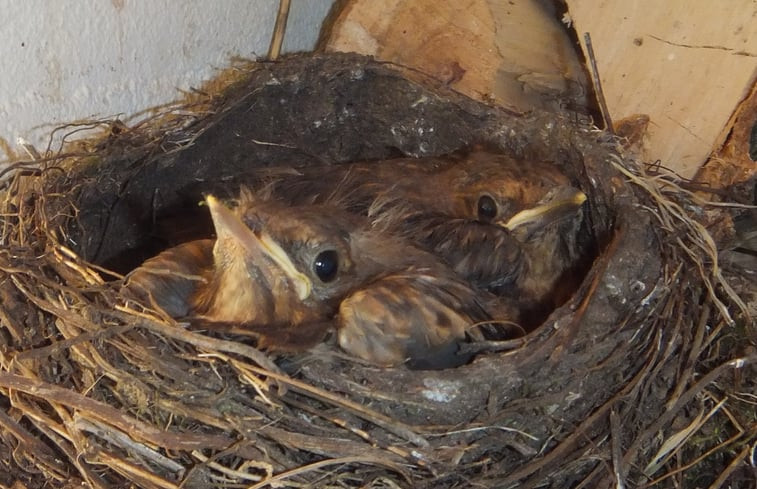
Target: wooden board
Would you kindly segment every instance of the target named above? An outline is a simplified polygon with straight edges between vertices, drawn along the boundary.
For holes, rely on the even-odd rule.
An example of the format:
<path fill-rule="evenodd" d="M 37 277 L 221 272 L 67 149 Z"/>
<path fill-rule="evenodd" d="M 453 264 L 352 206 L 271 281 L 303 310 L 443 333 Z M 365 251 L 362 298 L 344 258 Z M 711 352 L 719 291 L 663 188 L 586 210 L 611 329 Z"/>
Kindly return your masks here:
<path fill-rule="evenodd" d="M 489 0 L 352 0 L 345 3 L 324 35 L 326 50 L 356 52 L 375 56 L 379 59 L 414 68 L 476 99 L 494 102 L 517 111 L 526 111 L 535 107 L 566 105 L 577 107 L 585 107 L 586 79 L 574 45 L 546 1 L 531 0 L 511 1 Z"/>
<path fill-rule="evenodd" d="M 713 150 L 721 146 L 730 128 L 729 122 L 739 102 L 749 94 L 757 69 L 757 4 L 752 0 L 730 0 L 726 3 L 701 0 L 634 0 L 608 0 L 601 2 L 590 0 L 568 0 L 569 13 L 578 34 L 590 33 L 609 110 L 613 118 L 617 120 L 638 114 L 647 114 L 650 119 L 643 157 L 649 161 L 659 160 L 685 177 L 692 177 Z"/>

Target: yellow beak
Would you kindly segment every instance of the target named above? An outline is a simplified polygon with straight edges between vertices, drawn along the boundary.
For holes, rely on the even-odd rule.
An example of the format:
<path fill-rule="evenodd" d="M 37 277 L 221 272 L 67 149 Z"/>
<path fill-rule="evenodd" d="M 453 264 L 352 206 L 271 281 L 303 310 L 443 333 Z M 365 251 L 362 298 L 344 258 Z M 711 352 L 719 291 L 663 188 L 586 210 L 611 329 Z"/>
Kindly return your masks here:
<path fill-rule="evenodd" d="M 212 195 L 207 195 L 206 201 L 211 213 L 218 240 L 237 244 L 249 254 L 254 260 L 258 260 L 261 268 L 265 265 L 261 259 L 267 257 L 282 271 L 296 292 L 300 300 L 306 299 L 312 291 L 312 285 L 311 280 L 297 269 L 289 256 L 279 244 L 266 232 L 255 233 L 232 211 Z"/>
<path fill-rule="evenodd" d="M 498 221 L 497 224 L 511 231 L 526 225 L 537 224 L 542 227 L 568 216 L 576 212 L 586 200 L 587 196 L 581 191 L 574 188 L 570 187 L 561 190 L 546 198 L 546 202 L 520 212 L 514 215 L 506 221 Z"/>

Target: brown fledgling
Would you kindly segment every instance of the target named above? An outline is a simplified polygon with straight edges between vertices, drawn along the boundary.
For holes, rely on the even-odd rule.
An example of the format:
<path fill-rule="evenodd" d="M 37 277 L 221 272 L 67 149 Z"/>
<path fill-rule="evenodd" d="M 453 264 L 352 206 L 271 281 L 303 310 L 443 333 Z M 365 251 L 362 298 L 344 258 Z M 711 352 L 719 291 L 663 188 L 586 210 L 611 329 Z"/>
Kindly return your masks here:
<path fill-rule="evenodd" d="M 258 333 L 261 344 L 275 349 L 294 350 L 305 348 L 320 340 L 328 325 L 335 324 L 339 346 L 350 353 L 376 365 L 389 366 L 406 363 L 418 368 L 439 368 L 459 365 L 469 358 L 456 352 L 468 335 L 480 336 L 480 325 L 496 319 L 508 320 L 513 318 L 506 305 L 494 311 L 485 293 L 471 286 L 435 256 L 412 245 L 406 240 L 373 227 L 362 217 L 330 205 L 290 206 L 257 197 L 246 190 L 232 210 L 210 195 L 207 200 L 216 232 L 216 239 L 190 242 L 168 250 L 147 261 L 128 276 L 125 288 L 129 294 L 160 307 L 173 317 L 183 317 L 209 324 L 229 324 Z"/>
<path fill-rule="evenodd" d="M 476 285 L 517 300 L 522 310 L 553 308 L 566 299 L 561 283 L 586 254 L 591 240 L 584 225 L 583 205 L 586 197 L 557 166 L 549 163 L 518 160 L 505 155 L 476 151 L 465 156 L 414 159 L 408 158 L 302 170 L 301 176 L 284 179 L 274 185 L 274 192 L 291 202 L 309 203 L 334 201 L 356 213 L 368 216 L 375 227 L 403 236 L 439 256 L 462 276 Z"/>

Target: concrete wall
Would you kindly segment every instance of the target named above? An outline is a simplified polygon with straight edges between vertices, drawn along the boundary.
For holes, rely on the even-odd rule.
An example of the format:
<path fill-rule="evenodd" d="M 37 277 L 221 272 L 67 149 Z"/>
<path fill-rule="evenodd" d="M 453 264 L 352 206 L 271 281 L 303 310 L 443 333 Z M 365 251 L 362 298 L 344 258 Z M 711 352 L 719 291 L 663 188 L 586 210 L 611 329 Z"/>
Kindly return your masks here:
<path fill-rule="evenodd" d="M 16 146 L 16 139 L 21 136 L 39 148 L 46 146 L 48 133 L 57 125 L 79 119 L 130 115 L 145 109 L 180 97 L 178 90 L 187 90 L 212 77 L 216 69 L 226 67 L 233 56 L 252 58 L 266 56 L 278 7 L 278 0 L 0 0 L 0 144 L 0 160 L 5 159 L 9 146 Z M 293 0 L 283 51 L 304 51 L 313 49 L 322 22 L 334 0 Z"/>

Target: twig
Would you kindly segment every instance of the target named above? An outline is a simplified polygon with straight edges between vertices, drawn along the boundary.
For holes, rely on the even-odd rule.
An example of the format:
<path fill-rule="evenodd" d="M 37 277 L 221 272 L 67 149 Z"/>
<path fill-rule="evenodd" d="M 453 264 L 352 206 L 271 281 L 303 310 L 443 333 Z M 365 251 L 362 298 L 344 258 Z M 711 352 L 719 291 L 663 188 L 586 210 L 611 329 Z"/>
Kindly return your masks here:
<path fill-rule="evenodd" d="M 679 375 L 680 380 L 673 393 L 666 407 L 669 408 L 671 403 L 680 396 L 689 380 L 694 378 L 693 374 L 697 358 L 701 352 L 702 344 L 708 321 L 710 317 L 711 308 L 709 300 L 703 304 L 697 326 L 693 343 L 689 350 L 689 355 L 684 366 L 684 371 Z"/>
<path fill-rule="evenodd" d="M 743 432 L 740 432 L 712 448 L 696 458 L 692 461 L 673 470 L 645 484 L 641 489 L 658 486 L 663 481 L 675 475 L 683 472 L 695 466 L 713 454 L 731 445 L 743 436 Z"/>
<path fill-rule="evenodd" d="M 43 443 L 4 412 L 6 411 L 0 409 L 0 426 L 5 434 L 13 436 L 18 442 L 17 450 L 28 457 L 33 455 L 34 458 L 42 462 L 51 470 L 55 471 L 61 476 L 65 476 L 67 471 L 65 464 L 61 461 L 57 455 L 53 453 L 47 445 Z"/>
<path fill-rule="evenodd" d="M 128 323 L 134 321 L 136 316 L 142 319 L 135 324 L 137 326 L 168 337 L 182 341 L 203 349 L 229 352 L 238 354 L 252 360 L 262 367 L 261 371 L 265 375 L 276 373 L 282 374 L 281 370 L 270 358 L 260 351 L 248 345 L 236 342 L 216 339 L 186 330 L 171 324 L 166 324 L 148 316 L 123 306 L 118 305 L 114 308 L 121 314 L 114 314 L 120 319 Z"/>
<path fill-rule="evenodd" d="M 346 457 L 324 460 L 283 472 L 269 479 L 266 479 L 248 488 L 249 489 L 261 489 L 267 486 L 278 487 L 277 482 L 299 475 L 333 465 L 345 465 L 355 463 L 368 463 L 387 467 L 406 477 L 405 472 L 400 466 L 385 460 L 376 459 L 372 457 L 367 457 L 357 456 L 355 457 Z"/>
<path fill-rule="evenodd" d="M 601 113 L 606 130 L 612 134 L 615 134 L 613 124 L 603 91 L 599 73 L 591 39 L 589 32 L 584 33 L 584 40 L 592 73 L 592 79 L 597 100 L 599 104 Z"/>
<path fill-rule="evenodd" d="M 728 466 L 721 472 L 717 478 L 707 489 L 717 489 L 721 488 L 731 474 L 741 465 L 742 461 L 746 458 L 752 448 L 747 444 L 734 458 Z"/>
<path fill-rule="evenodd" d="M 285 35 L 291 0 L 280 0 L 279 4 L 279 8 L 274 28 L 272 39 L 269 50 L 268 59 L 272 61 L 278 59 Z"/>
<path fill-rule="evenodd" d="M 700 392 L 708 385 L 725 372 L 733 368 L 742 368 L 746 365 L 757 362 L 757 355 L 731 360 L 722 364 L 715 368 L 705 375 L 695 384 L 688 390 L 681 395 L 672 406 L 661 414 L 643 433 L 640 433 L 628 449 L 623 459 L 624 463 L 628 464 L 633 462 L 643 443 L 650 438 L 658 433 L 665 425 L 669 424 L 673 417 Z"/>
<path fill-rule="evenodd" d="M 96 436 L 113 445 L 123 448 L 129 453 L 135 453 L 150 460 L 151 462 L 160 466 L 180 476 L 184 473 L 185 467 L 174 460 L 165 456 L 143 444 L 134 442 L 126 433 L 115 429 L 107 424 L 95 419 L 87 419 L 75 414 L 74 419 L 74 426 L 81 431 L 91 433 Z"/>
<path fill-rule="evenodd" d="M 268 372 L 256 367 L 249 367 L 251 371 L 261 374 L 266 375 L 289 386 L 294 390 L 306 395 L 312 396 L 318 399 L 324 400 L 350 410 L 356 415 L 383 428 L 420 447 L 429 447 L 430 445 L 428 441 L 417 433 L 409 426 L 401 422 L 392 419 L 382 414 L 367 408 L 355 402 L 298 380 L 282 375 L 276 373 Z"/>
<path fill-rule="evenodd" d="M 239 481 L 246 481 L 257 482 L 263 479 L 264 476 L 247 472 L 237 469 L 231 469 L 222 465 L 198 451 L 193 451 L 192 455 L 208 467 L 221 473 L 228 477 L 236 478 Z M 243 467 L 251 467 L 255 469 L 260 469 L 266 471 L 266 477 L 269 478 L 273 476 L 273 468 L 271 464 L 265 463 L 252 463 L 248 462 L 243 465 Z"/>
<path fill-rule="evenodd" d="M 39 398 L 65 405 L 95 418 L 106 422 L 121 430 L 147 442 L 172 450 L 193 450 L 201 447 L 208 448 L 226 448 L 234 442 L 232 438 L 222 435 L 179 433 L 167 432 L 129 416 L 117 409 L 100 401 L 86 397 L 74 391 L 48 383 L 14 374 L 0 372 L 0 387 L 7 389 L 17 390 Z"/>
<path fill-rule="evenodd" d="M 613 408 L 610 412 L 610 421 L 611 451 L 614 475 L 616 479 L 616 489 L 625 489 L 625 478 L 627 471 L 626 466 L 622 461 L 620 420 L 616 410 Z"/>
<path fill-rule="evenodd" d="M 109 467 L 127 479 L 132 482 L 138 482 L 137 486 L 154 489 L 179 489 L 181 486 L 130 462 L 109 452 L 101 449 L 97 454 L 100 463 Z"/>

